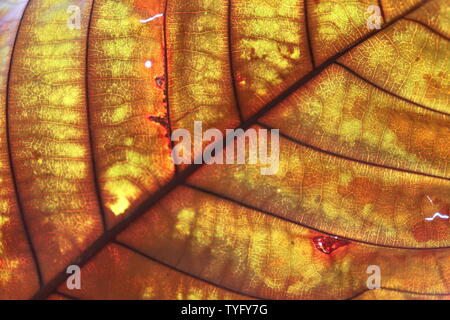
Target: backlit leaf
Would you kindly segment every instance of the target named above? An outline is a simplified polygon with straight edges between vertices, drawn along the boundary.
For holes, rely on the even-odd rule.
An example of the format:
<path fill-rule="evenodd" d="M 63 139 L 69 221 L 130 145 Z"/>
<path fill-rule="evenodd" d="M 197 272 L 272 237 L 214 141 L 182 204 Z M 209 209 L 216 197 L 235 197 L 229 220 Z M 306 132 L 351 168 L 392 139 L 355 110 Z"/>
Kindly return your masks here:
<path fill-rule="evenodd" d="M 5 0 L 0 6 L 0 298 L 110 299 L 450 299 L 450 219 L 432 217 L 450 215 L 450 92 L 448 74 L 450 63 L 450 6 L 446 0 L 306 0 L 133 0 L 127 1 Z M 259 164 L 173 165 L 170 135 L 176 129 L 194 130 L 194 121 L 202 121 L 203 129 L 280 129 L 280 165 L 275 175 L 261 175 Z M 70 290 L 66 284 L 68 265 L 81 266 L 81 290 Z M 381 290 L 368 290 L 368 267 L 377 265 L 381 271 Z M 368 29 L 369 7 L 379 5 L 382 16 L 380 29 Z M 69 28 L 70 5 L 80 8 L 80 27 Z"/>

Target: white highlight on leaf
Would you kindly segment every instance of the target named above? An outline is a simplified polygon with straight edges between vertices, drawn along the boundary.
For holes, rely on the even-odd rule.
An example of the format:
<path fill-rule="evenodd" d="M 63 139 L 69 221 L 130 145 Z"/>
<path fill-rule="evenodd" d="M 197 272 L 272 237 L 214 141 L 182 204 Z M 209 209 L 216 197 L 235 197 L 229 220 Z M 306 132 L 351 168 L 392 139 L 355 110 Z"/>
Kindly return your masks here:
<path fill-rule="evenodd" d="M 447 215 L 443 215 L 438 212 L 439 213 L 436 213 L 432 216 L 434 217 L 425 218 L 425 220 L 429 221 L 433 221 L 434 219 L 438 217 L 444 219 L 449 219 L 449 216 Z"/>
<path fill-rule="evenodd" d="M 147 60 L 144 65 L 146 68 L 150 69 L 151 68 L 153 64 L 152 65 L 152 61 L 148 60 Z"/>
<path fill-rule="evenodd" d="M 161 13 L 159 14 L 157 14 L 149 18 L 144 20 L 140 20 L 141 23 L 147 23 L 152 21 L 165 15 Z"/>

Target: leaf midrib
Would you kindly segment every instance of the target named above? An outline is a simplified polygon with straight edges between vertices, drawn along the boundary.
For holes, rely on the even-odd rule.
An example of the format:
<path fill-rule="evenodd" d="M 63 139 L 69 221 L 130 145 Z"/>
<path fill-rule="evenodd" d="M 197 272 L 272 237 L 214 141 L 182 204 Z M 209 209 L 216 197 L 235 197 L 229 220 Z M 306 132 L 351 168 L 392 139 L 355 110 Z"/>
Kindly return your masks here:
<path fill-rule="evenodd" d="M 151 209 L 155 204 L 179 186 L 183 185 L 188 178 L 204 165 L 202 164 L 191 164 L 184 170 L 175 176 L 166 184 L 142 202 L 113 227 L 105 232 L 98 238 L 71 263 L 81 267 L 87 263 L 93 257 L 109 244 L 113 242 L 116 236 L 126 229 L 129 225 Z M 329 66 L 351 50 L 376 35 L 382 32 L 406 16 L 420 8 L 430 0 L 422 0 L 422 1 L 384 25 L 381 29 L 369 33 L 362 37 L 346 48 L 330 58 L 285 90 L 250 117 L 234 129 L 246 130 L 257 123 L 260 118 L 290 96 L 297 90 L 320 74 L 324 70 Z M 31 299 L 44 299 L 56 290 L 64 281 L 68 275 L 65 268 L 53 278 L 34 295 Z M 225 138 L 216 142 L 219 151 L 223 149 Z M 163 13 L 166 17 L 167 12 Z M 164 27 L 166 30 L 166 23 Z"/>

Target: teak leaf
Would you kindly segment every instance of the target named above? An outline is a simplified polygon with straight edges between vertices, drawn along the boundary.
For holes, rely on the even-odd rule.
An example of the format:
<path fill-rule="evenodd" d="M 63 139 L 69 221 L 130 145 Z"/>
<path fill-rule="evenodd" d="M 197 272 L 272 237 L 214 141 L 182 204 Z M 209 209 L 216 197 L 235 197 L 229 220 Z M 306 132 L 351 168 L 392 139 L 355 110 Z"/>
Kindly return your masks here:
<path fill-rule="evenodd" d="M 0 221 L 0 298 L 147 299 L 450 299 L 450 109 L 448 72 L 450 64 L 450 6 L 447 0 L 339 0 L 128 0 L 4 0 L 0 5 Z M 194 121 L 202 121 L 203 129 L 280 129 L 279 171 L 272 175 L 261 175 L 258 164 L 173 165 L 171 133 L 177 129 L 194 130 Z M 81 290 L 70 290 L 66 284 L 70 264 L 81 267 Z M 381 269 L 381 289 L 369 291 L 367 284 L 369 266 Z M 380 8 L 379 28 L 370 28 L 371 5 Z"/>

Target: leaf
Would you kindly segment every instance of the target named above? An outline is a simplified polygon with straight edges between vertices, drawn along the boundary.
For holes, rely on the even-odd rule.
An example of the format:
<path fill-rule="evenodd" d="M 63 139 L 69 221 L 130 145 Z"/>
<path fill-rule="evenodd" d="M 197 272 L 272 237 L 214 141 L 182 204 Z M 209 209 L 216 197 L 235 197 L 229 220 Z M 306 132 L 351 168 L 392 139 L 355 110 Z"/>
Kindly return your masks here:
<path fill-rule="evenodd" d="M 110 299 L 448 299 L 450 278 L 450 225 L 447 219 L 425 220 L 437 212 L 448 214 L 450 190 L 449 151 L 450 143 L 448 70 L 449 63 L 449 7 L 445 0 L 317 1 L 284 0 L 182 1 L 78 1 L 81 14 L 80 30 L 67 28 L 68 7 L 73 1 L 6 1 L 0 6 L 0 47 L 5 57 L 0 64 L 1 139 L 0 256 L 0 298 Z M 172 129 L 185 128 L 192 131 L 196 119 L 206 128 L 280 128 L 280 170 L 273 176 L 263 176 L 256 165 L 193 165 L 174 167 L 170 158 Z M 327 255 L 316 248 L 313 240 L 329 236 L 345 240 L 345 245 Z M 82 290 L 66 289 L 67 265 L 81 265 Z M 381 30 L 367 29 L 368 6 L 380 5 L 384 19 Z M 367 290 L 368 266 L 380 266 L 383 289 Z M 165 15 L 146 23 L 139 22 L 158 13 Z"/>

